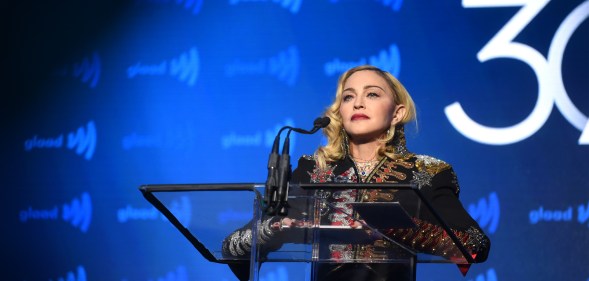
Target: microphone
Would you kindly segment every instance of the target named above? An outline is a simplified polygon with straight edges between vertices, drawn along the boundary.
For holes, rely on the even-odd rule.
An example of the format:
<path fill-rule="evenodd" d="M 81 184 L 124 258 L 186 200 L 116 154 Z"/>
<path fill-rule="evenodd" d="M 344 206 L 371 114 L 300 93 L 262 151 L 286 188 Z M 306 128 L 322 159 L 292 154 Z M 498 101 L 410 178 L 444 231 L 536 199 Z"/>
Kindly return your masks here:
<path fill-rule="evenodd" d="M 276 192 L 278 184 L 277 181 L 277 171 L 279 158 L 280 158 L 278 154 L 279 138 L 282 128 L 278 134 L 275 138 L 271 152 L 269 158 L 267 166 L 268 172 L 267 179 L 265 185 L 265 196 L 263 200 L 265 207 L 265 211 L 269 214 L 275 213 Z"/>
<path fill-rule="evenodd" d="M 330 123 L 330 118 L 328 117 L 321 117 L 314 120 L 314 127 L 311 131 L 311 135 L 320 129 L 327 127 Z"/>
<path fill-rule="evenodd" d="M 292 170 L 290 162 L 289 148 L 290 144 L 290 133 L 293 131 L 304 134 L 313 134 L 322 128 L 326 127 L 330 123 L 330 119 L 327 117 L 321 117 L 314 120 L 314 127 L 309 131 L 303 129 L 290 127 L 284 142 L 281 156 L 280 156 L 278 168 L 278 183 L 275 195 L 276 195 L 277 202 L 275 210 L 277 210 L 279 215 L 286 216 L 288 212 L 288 204 L 287 200 L 289 187 L 289 183 L 291 178 Z"/>
<path fill-rule="evenodd" d="M 280 139 L 280 136 L 283 130 L 293 128 L 289 126 L 285 126 L 280 129 L 275 138 L 269 158 L 267 167 L 268 173 L 266 182 L 265 187 L 265 196 L 263 200 L 265 206 L 265 211 L 270 215 L 274 214 L 276 206 L 277 200 L 276 193 L 278 185 L 278 169 L 279 161 L 280 157 L 278 152 Z"/>
<path fill-rule="evenodd" d="M 330 118 L 328 117 L 319 117 L 314 120 L 314 127 L 309 131 L 302 129 L 289 127 L 290 130 L 287 134 L 287 139 L 289 136 L 291 131 L 293 131 L 304 134 L 313 134 L 319 130 L 319 129 L 324 128 L 330 123 Z"/>

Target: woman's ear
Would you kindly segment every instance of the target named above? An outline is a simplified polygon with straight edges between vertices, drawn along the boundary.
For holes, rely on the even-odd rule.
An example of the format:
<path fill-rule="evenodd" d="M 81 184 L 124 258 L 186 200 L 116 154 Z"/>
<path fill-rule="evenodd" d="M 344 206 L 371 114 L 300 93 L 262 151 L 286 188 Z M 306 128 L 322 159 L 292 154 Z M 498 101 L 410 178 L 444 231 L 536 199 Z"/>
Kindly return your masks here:
<path fill-rule="evenodd" d="M 393 127 L 400 123 L 400 122 L 404 120 L 407 113 L 407 109 L 406 109 L 405 105 L 401 104 L 397 105 L 396 106 L 393 115 L 392 125 Z"/>

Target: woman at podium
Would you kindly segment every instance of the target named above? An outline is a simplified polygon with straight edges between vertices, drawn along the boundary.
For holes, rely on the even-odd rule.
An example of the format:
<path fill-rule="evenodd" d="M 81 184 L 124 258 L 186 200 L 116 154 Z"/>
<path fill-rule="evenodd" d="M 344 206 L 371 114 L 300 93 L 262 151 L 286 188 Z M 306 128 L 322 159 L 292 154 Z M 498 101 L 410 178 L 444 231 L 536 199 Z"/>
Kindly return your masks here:
<path fill-rule="evenodd" d="M 456 174 L 448 163 L 430 156 L 412 153 L 407 149 L 403 124 L 413 121 L 416 116 L 414 103 L 404 86 L 391 74 L 373 66 L 366 65 L 349 69 L 339 79 L 334 102 L 327 109 L 324 115 L 332 120 L 324 130 L 328 144 L 319 148 L 313 155 L 301 157 L 292 176 L 293 183 L 403 183 L 415 185 L 436 211 L 476 263 L 485 261 L 490 250 L 490 240 L 463 207 L 458 197 L 460 191 Z M 390 239 L 420 252 L 451 259 L 463 257 L 436 218 L 429 212 L 422 212 L 410 218 L 415 227 L 386 229 L 381 231 Z M 321 224 L 362 229 L 364 222 L 355 215 L 353 203 L 388 202 L 403 201 L 406 193 L 384 189 L 360 190 L 354 189 L 331 191 L 326 189 L 320 191 L 324 200 L 336 208 L 321 210 Z M 400 265 L 381 263 L 342 263 L 315 264 L 316 280 L 393 280 L 414 279 L 414 269 Z M 268 242 L 270 250 L 279 247 L 290 229 L 302 220 L 294 217 L 271 217 L 262 222 L 261 243 Z M 367 246 L 336 244 L 325 245 L 327 253 L 337 260 L 353 259 L 363 255 L 374 257 L 388 247 L 386 241 L 376 240 Z M 246 255 L 251 246 L 251 239 L 243 239 L 247 232 L 245 228 L 235 232 L 224 241 L 223 247 L 225 254 L 235 256 Z M 291 190 L 292 193 L 306 193 L 299 190 Z M 387 220 L 386 213 L 381 218 Z"/>

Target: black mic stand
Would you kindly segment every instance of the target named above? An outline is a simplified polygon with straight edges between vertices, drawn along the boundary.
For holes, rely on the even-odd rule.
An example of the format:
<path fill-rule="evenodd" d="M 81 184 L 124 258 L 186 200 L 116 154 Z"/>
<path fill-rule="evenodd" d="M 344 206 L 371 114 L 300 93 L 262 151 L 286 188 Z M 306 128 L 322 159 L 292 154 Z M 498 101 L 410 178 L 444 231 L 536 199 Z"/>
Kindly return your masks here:
<path fill-rule="evenodd" d="M 278 148 L 280 131 L 274 141 L 271 153 L 269 157 L 267 168 L 268 168 L 268 174 L 265 186 L 265 195 L 263 201 L 265 205 L 265 212 L 269 214 L 275 213 L 276 207 L 276 199 L 277 201 L 276 192 L 278 184 L 277 179 L 277 171 L 279 159 Z"/>
<path fill-rule="evenodd" d="M 272 195 L 269 206 L 271 206 L 266 210 L 268 215 L 274 215 L 276 211 L 280 216 L 286 216 L 288 213 L 288 197 L 289 185 L 292 173 L 292 168 L 290 162 L 289 148 L 290 144 L 290 133 L 293 131 L 304 134 L 313 134 L 320 129 L 325 127 L 330 123 L 330 119 L 326 117 L 315 119 L 313 128 L 309 131 L 298 128 L 288 127 L 284 127 L 278 132 L 277 140 L 283 129 L 289 129 L 286 136 L 282 151 L 282 154 L 279 158 L 278 163 L 277 174 L 278 178 L 277 179 L 275 189 L 271 191 L 271 195 Z M 277 148 L 276 153 L 277 155 Z M 271 158 L 272 160 L 272 153 Z"/>
<path fill-rule="evenodd" d="M 288 132 L 283 146 L 282 154 L 279 161 L 278 175 L 277 198 L 278 201 L 276 210 L 277 210 L 279 215 L 286 216 L 288 212 L 288 204 L 287 199 L 288 195 L 289 183 L 291 178 L 292 170 L 290 162 L 289 147 L 291 128 Z"/>
<path fill-rule="evenodd" d="M 280 129 L 275 138 L 269 158 L 267 167 L 268 169 L 268 174 L 265 186 L 265 196 L 263 202 L 265 205 L 265 212 L 269 215 L 274 215 L 276 211 L 278 199 L 277 194 L 279 183 L 278 171 L 280 158 L 278 151 L 279 144 L 280 140 L 280 135 L 284 129 L 293 129 L 289 126 L 285 126 Z"/>

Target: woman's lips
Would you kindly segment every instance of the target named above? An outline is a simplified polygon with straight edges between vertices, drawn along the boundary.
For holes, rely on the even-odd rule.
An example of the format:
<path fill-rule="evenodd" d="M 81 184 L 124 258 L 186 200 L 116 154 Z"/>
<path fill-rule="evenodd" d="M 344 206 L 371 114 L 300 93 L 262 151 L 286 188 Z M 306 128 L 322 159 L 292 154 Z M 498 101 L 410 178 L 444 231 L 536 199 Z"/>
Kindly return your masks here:
<path fill-rule="evenodd" d="M 370 118 L 366 115 L 362 114 L 355 114 L 353 115 L 352 115 L 351 119 L 352 121 L 359 120 L 363 120 L 368 119 Z"/>

